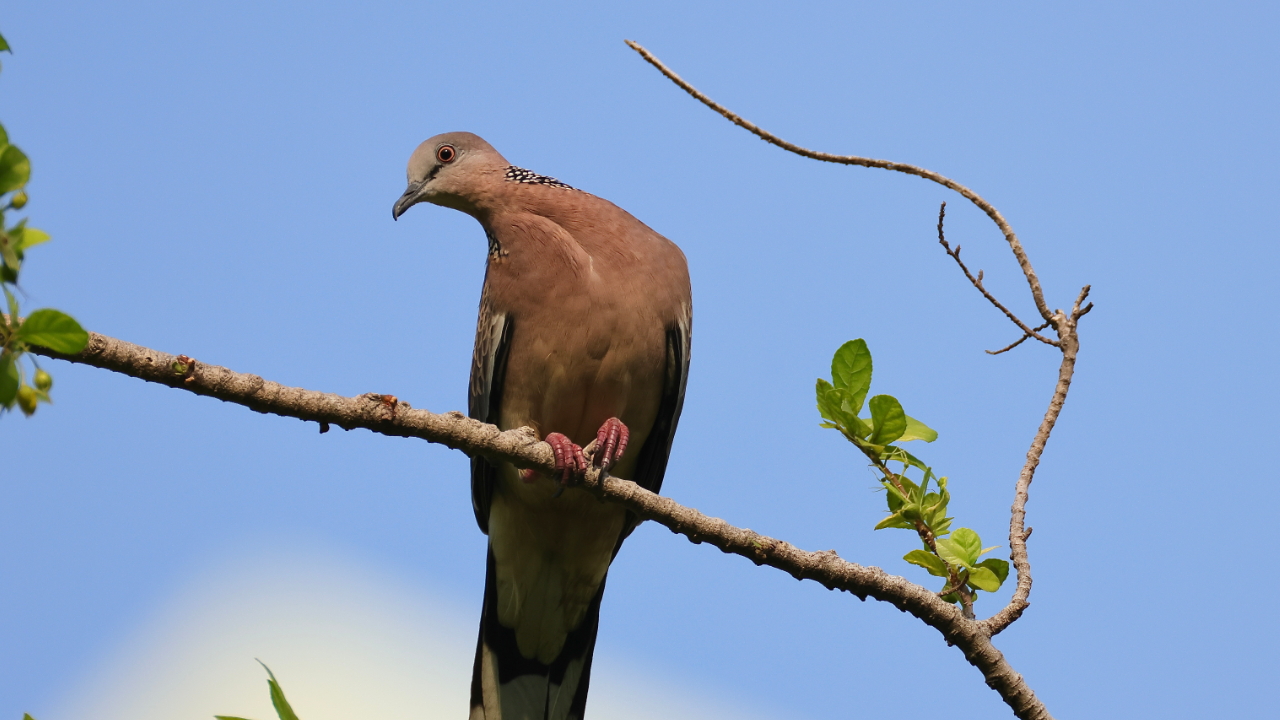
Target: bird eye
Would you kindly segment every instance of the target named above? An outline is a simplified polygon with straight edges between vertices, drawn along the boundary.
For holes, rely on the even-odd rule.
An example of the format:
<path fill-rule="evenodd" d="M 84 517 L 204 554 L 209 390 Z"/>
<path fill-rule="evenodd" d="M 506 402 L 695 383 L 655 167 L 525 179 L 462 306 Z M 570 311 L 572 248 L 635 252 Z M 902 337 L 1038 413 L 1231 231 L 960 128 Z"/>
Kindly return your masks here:
<path fill-rule="evenodd" d="M 445 163 L 452 162 L 456 157 L 456 150 L 453 146 L 445 144 L 447 145 L 441 145 L 437 150 L 437 157 L 440 162 Z"/>

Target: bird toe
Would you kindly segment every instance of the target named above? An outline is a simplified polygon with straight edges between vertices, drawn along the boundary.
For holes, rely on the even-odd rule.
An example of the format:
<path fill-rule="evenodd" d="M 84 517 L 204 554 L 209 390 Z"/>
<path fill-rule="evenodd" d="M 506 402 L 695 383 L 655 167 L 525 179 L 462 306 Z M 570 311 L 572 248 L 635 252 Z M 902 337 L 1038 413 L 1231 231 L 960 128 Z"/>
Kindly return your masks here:
<path fill-rule="evenodd" d="M 556 475 L 562 484 L 566 484 L 570 482 L 574 475 L 580 475 L 586 471 L 587 464 L 581 447 L 574 443 L 566 436 L 560 433 L 549 433 L 544 439 L 552 448 L 555 460 Z"/>
<path fill-rule="evenodd" d="M 626 425 L 615 417 L 610 417 L 599 429 L 596 441 L 596 451 L 593 457 L 593 463 L 598 467 L 607 469 L 611 467 L 621 458 L 625 451 L 629 437 L 629 431 Z"/>

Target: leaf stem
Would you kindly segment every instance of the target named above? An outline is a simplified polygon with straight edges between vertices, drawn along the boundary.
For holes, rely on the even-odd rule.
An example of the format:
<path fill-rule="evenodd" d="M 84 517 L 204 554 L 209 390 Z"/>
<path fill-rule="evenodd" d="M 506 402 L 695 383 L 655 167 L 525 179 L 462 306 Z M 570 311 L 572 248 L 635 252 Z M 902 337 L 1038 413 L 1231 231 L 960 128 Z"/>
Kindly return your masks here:
<path fill-rule="evenodd" d="M 914 521 L 916 532 L 929 548 L 931 552 L 941 560 L 948 569 L 948 583 L 951 589 L 946 589 L 938 593 L 940 597 L 954 592 L 958 593 L 961 600 L 963 614 L 966 619 L 972 620 L 976 619 L 973 609 L 973 596 L 954 566 L 948 562 L 938 553 L 935 536 L 931 528 L 919 518 Z M 906 497 L 910 496 L 900 480 L 899 475 L 893 472 L 877 455 L 861 445 L 854 443 L 881 473 Z"/>

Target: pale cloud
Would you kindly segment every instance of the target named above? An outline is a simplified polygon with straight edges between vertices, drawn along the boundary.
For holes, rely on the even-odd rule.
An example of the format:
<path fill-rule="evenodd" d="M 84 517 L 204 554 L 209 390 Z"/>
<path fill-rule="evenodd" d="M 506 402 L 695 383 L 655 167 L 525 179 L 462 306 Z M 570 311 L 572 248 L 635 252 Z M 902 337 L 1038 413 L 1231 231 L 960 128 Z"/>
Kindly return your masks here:
<path fill-rule="evenodd" d="M 244 551 L 201 569 L 86 678 L 71 689 L 67 700 L 42 720 L 209 720 L 216 712 L 260 720 L 274 720 L 264 673 L 254 657 L 270 665 L 302 720 L 461 718 L 466 717 L 477 613 L 333 553 L 312 551 Z M 754 715 L 726 700 L 716 700 L 624 661 L 599 664 L 592 680 L 591 717 L 621 720 L 723 717 L 749 718 Z"/>

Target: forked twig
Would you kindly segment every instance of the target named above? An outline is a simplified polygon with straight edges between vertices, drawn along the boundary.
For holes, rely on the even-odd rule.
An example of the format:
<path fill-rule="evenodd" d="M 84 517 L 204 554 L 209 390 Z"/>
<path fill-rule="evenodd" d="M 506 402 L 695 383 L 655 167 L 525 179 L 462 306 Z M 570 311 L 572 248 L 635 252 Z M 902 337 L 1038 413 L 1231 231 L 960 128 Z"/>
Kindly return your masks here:
<path fill-rule="evenodd" d="M 945 238 L 944 231 L 944 224 L 946 201 L 941 204 L 937 228 L 939 240 L 946 253 L 953 258 L 976 289 L 998 309 L 1004 313 L 1008 318 L 1024 332 L 1023 338 L 1004 349 L 996 352 L 986 351 L 990 354 L 998 354 L 1011 349 L 1029 337 L 1033 337 L 1051 346 L 1058 347 L 1058 342 L 1041 335 L 1036 331 L 1047 328 L 1051 323 L 1051 319 L 1035 329 L 1029 327 L 989 292 L 984 286 L 982 280 L 982 271 L 975 277 L 960 258 L 960 248 L 959 244 L 953 250 Z"/>

